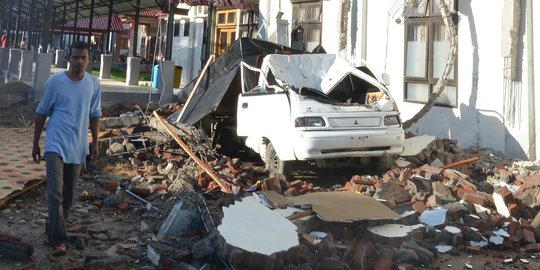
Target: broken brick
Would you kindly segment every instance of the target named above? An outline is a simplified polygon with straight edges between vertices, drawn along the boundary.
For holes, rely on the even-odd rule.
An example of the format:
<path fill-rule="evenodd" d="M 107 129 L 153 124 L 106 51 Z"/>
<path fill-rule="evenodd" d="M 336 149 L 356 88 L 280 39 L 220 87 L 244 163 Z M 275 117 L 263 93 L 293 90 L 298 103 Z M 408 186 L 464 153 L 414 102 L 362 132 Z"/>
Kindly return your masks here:
<path fill-rule="evenodd" d="M 425 204 L 421 201 L 415 201 L 411 206 L 415 212 L 420 213 L 420 214 L 426 210 L 427 208 L 426 204 Z"/>
<path fill-rule="evenodd" d="M 463 196 L 463 200 L 470 203 L 475 204 L 482 205 L 482 207 L 485 203 L 485 198 L 476 194 L 470 193 L 465 193 Z"/>
<path fill-rule="evenodd" d="M 505 203 L 508 204 L 513 203 L 513 196 L 511 192 L 507 189 L 508 188 L 504 186 L 499 188 L 495 191 L 495 192 L 501 195 Z"/>

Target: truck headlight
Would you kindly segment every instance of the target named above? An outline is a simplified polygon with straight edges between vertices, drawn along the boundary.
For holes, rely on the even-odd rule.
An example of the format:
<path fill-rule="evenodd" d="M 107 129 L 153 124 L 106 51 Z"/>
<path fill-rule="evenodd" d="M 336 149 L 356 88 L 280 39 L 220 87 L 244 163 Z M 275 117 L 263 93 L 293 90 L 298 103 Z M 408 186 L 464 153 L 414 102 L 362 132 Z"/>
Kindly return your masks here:
<path fill-rule="evenodd" d="M 396 125 L 400 125 L 400 120 L 398 116 L 396 115 L 392 116 L 385 116 L 384 121 L 384 125 L 389 126 Z"/>
<path fill-rule="evenodd" d="M 322 127 L 326 126 L 324 119 L 321 117 L 299 117 L 301 118 L 296 118 L 295 123 L 295 127 Z"/>

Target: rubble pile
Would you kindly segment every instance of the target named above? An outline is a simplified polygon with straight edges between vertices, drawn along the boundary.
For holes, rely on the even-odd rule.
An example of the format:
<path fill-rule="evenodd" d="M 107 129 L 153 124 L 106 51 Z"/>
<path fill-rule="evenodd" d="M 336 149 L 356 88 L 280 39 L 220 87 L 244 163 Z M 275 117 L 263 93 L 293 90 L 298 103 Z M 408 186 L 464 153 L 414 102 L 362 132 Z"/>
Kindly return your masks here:
<path fill-rule="evenodd" d="M 175 127 L 177 132 L 204 161 L 231 189 L 231 194 L 223 193 L 219 184 L 160 129 L 159 125 L 147 117 L 121 116 L 116 120 L 108 120 L 107 126 L 113 129 L 103 141 L 107 147 L 107 154 L 112 158 L 121 156 L 128 160 L 130 171 L 137 174 L 115 180 L 100 178 L 102 200 L 106 205 L 116 201 L 118 208 L 121 203 L 107 196 L 120 188 L 126 188 L 149 202 L 166 194 L 174 194 L 173 198 L 180 199 L 168 218 L 174 213 L 176 222 L 183 220 L 183 225 L 171 226 L 181 231 L 167 231 L 166 222 L 146 234 L 148 258 L 153 264 L 167 268 L 182 266 L 227 265 L 241 269 L 321 268 L 326 269 L 380 269 L 428 267 L 439 254 L 481 253 L 487 250 L 522 250 L 528 253 L 540 253 L 540 219 L 535 208 L 540 202 L 535 199 L 539 190 L 534 166 L 521 163 L 508 164 L 498 153 L 485 149 L 459 149 L 454 140 L 434 140 L 417 154 L 405 158 L 410 164 L 404 169 L 395 168 L 381 176 L 354 176 L 344 186 L 323 189 L 303 180 L 287 180 L 283 175 L 269 177 L 264 165 L 218 155 L 197 130 L 190 127 Z M 388 220 L 366 220 L 354 222 L 348 234 L 342 234 L 350 224 L 342 223 L 327 224 L 307 203 L 295 207 L 280 206 L 293 212 L 284 215 L 298 227 L 299 244 L 286 250 L 265 255 L 229 244 L 217 230 L 224 217 L 222 209 L 236 204 L 256 191 L 264 199 L 267 192 L 274 192 L 290 198 L 320 191 L 327 192 L 338 191 L 362 194 L 373 197 L 402 216 Z M 281 209 L 270 199 L 270 204 L 275 211 Z M 140 123 L 147 123 L 149 128 L 141 128 Z"/>
<path fill-rule="evenodd" d="M 321 187 L 307 180 L 289 179 L 282 175 L 270 175 L 262 162 L 244 161 L 219 154 L 202 131 L 194 127 L 168 124 L 181 141 L 173 137 L 161 122 L 138 109 L 133 112 L 113 112 L 103 119 L 99 138 L 102 154 L 101 160 L 81 176 L 84 188 L 74 209 L 75 216 L 86 217 L 101 210 L 113 212 L 112 220 L 123 220 L 136 225 L 136 233 L 124 242 L 104 227 L 96 228 L 96 218 L 79 220 L 80 226 L 69 230 L 76 247 L 98 246 L 105 252 L 86 254 L 82 263 L 72 259 L 73 268 L 83 266 L 101 270 L 106 265 L 175 269 L 429 269 L 441 254 L 464 255 L 490 254 L 493 260 L 483 263 L 488 270 L 492 264 L 526 266 L 540 258 L 540 163 L 505 160 L 500 153 L 487 149 L 459 149 L 455 140 L 417 138 L 423 145 L 416 150 L 402 155 L 394 168 L 381 175 L 354 175 L 345 183 L 333 182 Z M 159 112 L 166 117 L 180 108 L 171 105 Z M 107 248 L 109 243 L 121 241 Z"/>

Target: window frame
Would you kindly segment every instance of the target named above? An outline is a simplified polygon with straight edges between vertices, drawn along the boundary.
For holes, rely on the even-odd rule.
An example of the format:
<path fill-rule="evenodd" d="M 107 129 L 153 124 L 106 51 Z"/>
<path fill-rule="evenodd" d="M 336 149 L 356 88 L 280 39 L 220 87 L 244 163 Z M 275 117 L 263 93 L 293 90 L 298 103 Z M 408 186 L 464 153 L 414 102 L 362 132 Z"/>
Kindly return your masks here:
<path fill-rule="evenodd" d="M 299 25 L 303 30 L 303 48 L 308 51 L 310 50 L 308 47 L 308 42 L 313 42 L 308 40 L 308 31 L 318 31 L 318 45 L 322 44 L 322 37 L 323 23 L 322 25 L 323 17 L 323 2 L 319 0 L 313 1 L 305 1 L 297 3 L 292 3 L 293 24 L 291 29 L 290 38 L 290 46 L 293 47 L 293 42 L 298 42 L 293 40 L 293 32 Z M 309 9 L 313 8 L 318 8 L 319 10 L 318 18 L 307 18 Z M 300 11 L 304 9 L 304 12 Z"/>
<path fill-rule="evenodd" d="M 426 13 L 424 14 L 415 13 L 405 20 L 404 27 L 405 27 L 404 36 L 404 64 L 403 73 L 404 77 L 403 92 L 404 101 L 413 103 L 426 104 L 434 90 L 439 78 L 434 78 L 434 44 L 435 40 L 433 31 L 435 30 L 436 25 L 442 24 L 444 27 L 444 22 L 439 11 L 433 11 L 433 7 L 437 5 L 431 0 L 422 0 L 428 4 L 425 9 Z M 427 37 L 425 40 L 425 66 L 424 64 L 425 77 L 420 77 L 408 76 L 407 73 L 408 58 L 409 26 L 415 24 L 422 24 L 426 26 L 426 31 Z M 458 81 L 458 69 L 457 54 L 454 62 L 453 71 L 453 78 L 449 78 L 447 82 L 447 87 L 453 87 L 455 90 L 455 99 L 448 102 L 435 101 L 435 106 L 457 108 L 458 104 L 459 91 L 457 83 Z M 428 86 L 428 92 L 426 101 L 415 100 L 410 98 L 411 94 L 409 90 L 409 84 L 419 84 Z"/>

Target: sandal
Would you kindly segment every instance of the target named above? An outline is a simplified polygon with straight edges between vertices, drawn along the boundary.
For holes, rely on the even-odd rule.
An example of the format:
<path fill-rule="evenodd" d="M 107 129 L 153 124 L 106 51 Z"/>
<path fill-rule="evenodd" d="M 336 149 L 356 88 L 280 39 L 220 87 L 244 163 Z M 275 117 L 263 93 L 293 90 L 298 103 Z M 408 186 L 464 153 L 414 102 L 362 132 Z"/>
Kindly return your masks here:
<path fill-rule="evenodd" d="M 65 244 L 61 244 L 54 249 L 52 254 L 54 257 L 63 256 L 67 254 L 67 248 Z"/>

